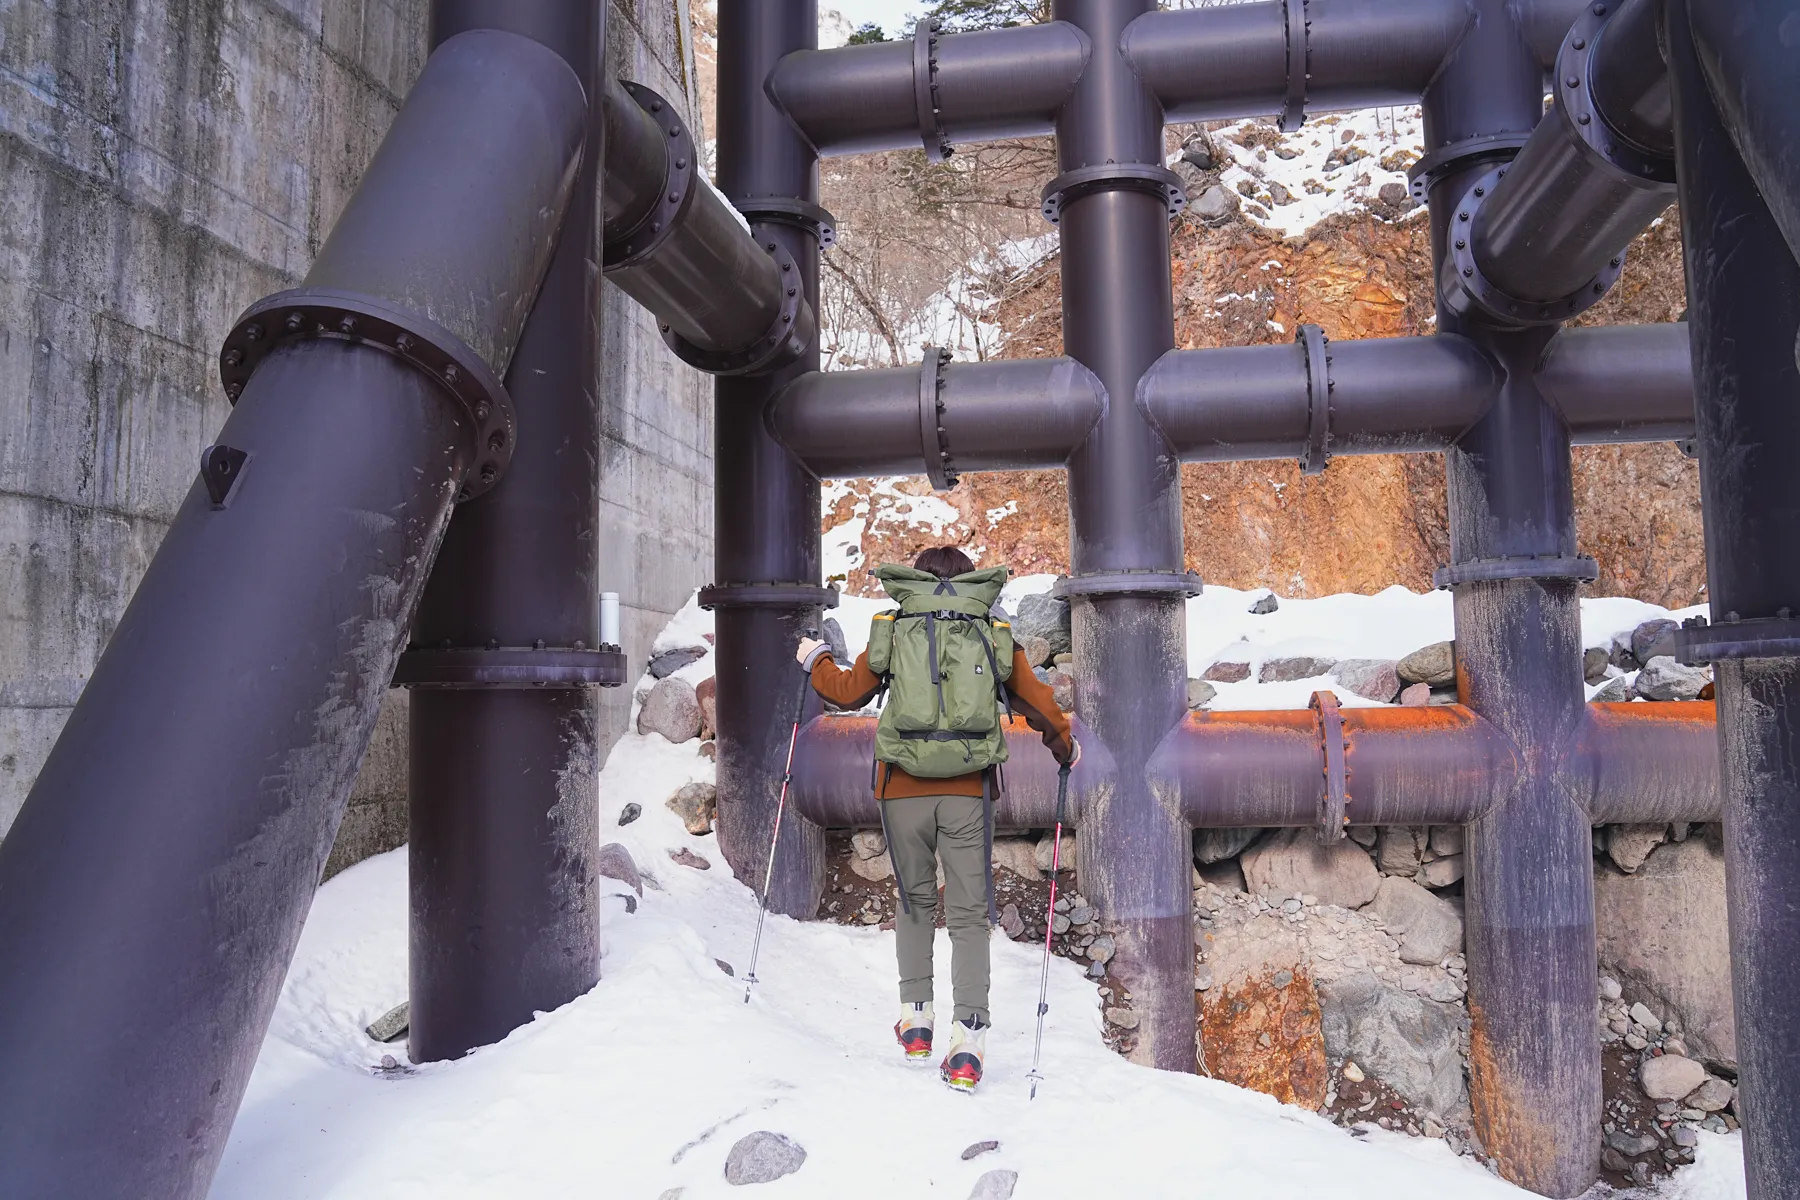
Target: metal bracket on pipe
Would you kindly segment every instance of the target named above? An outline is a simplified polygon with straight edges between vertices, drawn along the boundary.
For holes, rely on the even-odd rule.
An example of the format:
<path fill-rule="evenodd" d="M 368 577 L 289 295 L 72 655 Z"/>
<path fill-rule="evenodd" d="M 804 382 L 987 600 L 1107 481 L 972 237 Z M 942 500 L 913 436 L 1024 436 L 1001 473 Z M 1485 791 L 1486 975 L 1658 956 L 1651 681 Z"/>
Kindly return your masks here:
<path fill-rule="evenodd" d="M 660 327 L 665 342 L 682 361 L 708 374 L 723 376 L 751 375 L 770 370 L 799 358 L 805 350 L 805 339 L 801 327 L 804 323 L 798 320 L 805 302 L 800 285 L 801 276 L 795 259 L 778 241 L 763 242 L 764 248 L 776 261 L 782 276 L 782 296 L 780 310 L 765 333 L 749 345 L 733 351 L 708 351 L 688 341 L 666 324 Z"/>
<path fill-rule="evenodd" d="M 1307 16 L 1307 0 L 1285 0 L 1285 17 L 1287 64 L 1287 84 L 1284 105 L 1278 118 L 1278 128 L 1285 133 L 1299 130 L 1304 124 L 1307 93 L 1310 26 Z"/>
<path fill-rule="evenodd" d="M 1619 6 L 1593 3 L 1580 11 L 1564 40 L 1555 67 L 1556 112 L 1588 151 L 1621 172 L 1663 185 L 1676 184 L 1674 156 L 1647 151 L 1614 131 L 1594 102 L 1592 85 L 1595 49 L 1603 29 Z"/>
<path fill-rule="evenodd" d="M 946 381 L 945 372 L 950 360 L 949 352 L 936 347 L 925 346 L 920 369 L 919 400 L 919 418 L 922 458 L 926 474 L 934 490 L 943 491 L 956 487 L 959 477 L 954 466 L 943 420 L 945 408 L 942 392 Z"/>
<path fill-rule="evenodd" d="M 1592 582 L 1599 578 L 1599 569 L 1595 559 L 1584 554 L 1571 557 L 1546 556 L 1534 557 L 1504 557 L 1474 560 L 1440 567 L 1433 573 L 1434 588 L 1446 590 L 1468 583 L 1526 579 Z"/>
<path fill-rule="evenodd" d="M 1317 324 L 1302 324 L 1296 334 L 1296 340 L 1303 348 L 1306 358 L 1309 411 L 1309 430 L 1307 444 L 1300 460 L 1302 475 L 1317 475 L 1325 470 L 1329 460 L 1328 446 L 1330 430 L 1330 399 L 1332 387 L 1329 372 L 1328 339 Z"/>
<path fill-rule="evenodd" d="M 1742 619 L 1734 613 L 1727 613 L 1718 623 L 1707 625 L 1701 617 L 1698 624 L 1683 627 L 1671 634 L 1675 657 L 1684 664 L 1696 665 L 1724 660 L 1800 657 L 1800 618 L 1793 617 L 1789 608 L 1781 608 L 1775 617 Z"/>
<path fill-rule="evenodd" d="M 605 243 L 602 249 L 603 271 L 610 272 L 633 266 L 651 257 L 678 226 L 683 213 L 691 204 L 696 191 L 697 151 L 690 133 L 675 110 L 660 94 L 645 86 L 631 81 L 621 81 L 621 86 L 668 136 L 665 176 L 656 203 L 632 230 Z"/>
<path fill-rule="evenodd" d="M 548 647 L 541 644 L 529 647 L 410 649 L 401 655 L 391 686 L 410 689 L 483 690 L 568 689 L 594 686 L 619 688 L 626 680 L 626 656 L 618 646 L 583 647 Z"/>
<path fill-rule="evenodd" d="M 1421 204 L 1427 202 L 1430 189 L 1438 180 L 1454 172 L 1493 160 L 1510 161 L 1529 139 L 1526 134 L 1498 134 L 1468 138 L 1443 146 L 1419 159 L 1407 172 L 1412 197 Z"/>
<path fill-rule="evenodd" d="M 1504 291 L 1484 274 L 1475 256 L 1473 231 L 1481 205 L 1508 171 L 1504 166 L 1483 174 L 1463 197 L 1448 231 L 1451 245 L 1440 275 L 1440 288 L 1446 306 L 1461 315 L 1475 309 L 1503 326 L 1518 327 L 1562 323 L 1585 311 L 1602 298 L 1619 277 L 1623 261 L 1623 251 L 1570 295 L 1545 303 L 1518 298 Z"/>
<path fill-rule="evenodd" d="M 821 249 L 828 249 L 835 245 L 836 220 L 833 214 L 821 206 L 797 198 L 779 197 L 756 197 L 733 203 L 748 223 L 766 222 L 798 228 L 816 238 Z"/>
<path fill-rule="evenodd" d="M 1074 169 L 1051 180 L 1041 194 L 1043 216 L 1053 225 L 1059 224 L 1062 207 L 1069 202 L 1097 191 L 1126 189 L 1142 191 L 1159 196 L 1165 200 L 1171 220 L 1185 208 L 1188 198 L 1180 176 L 1165 167 L 1144 163 L 1108 163 Z"/>
<path fill-rule="evenodd" d="M 1348 776 L 1346 745 L 1343 719 L 1335 693 L 1327 690 L 1313 693 L 1309 705 L 1316 716 L 1320 733 L 1324 776 L 1319 805 L 1319 840 L 1322 845 L 1329 846 L 1342 839 L 1349 823 L 1347 782 Z"/>
<path fill-rule="evenodd" d="M 1060 600 L 1078 597 L 1139 595 L 1171 595 L 1187 597 L 1201 595 L 1203 588 L 1202 581 L 1195 572 L 1135 571 L 1093 573 L 1059 577 L 1052 589 L 1052 595 Z"/>
<path fill-rule="evenodd" d="M 697 602 L 700 608 L 710 611 L 718 608 L 753 607 L 794 608 L 814 605 L 830 608 L 838 607 L 839 595 L 837 589 L 795 582 L 770 581 L 762 582 L 711 584 L 699 589 Z"/>
<path fill-rule="evenodd" d="M 921 141 L 928 160 L 933 163 L 942 163 L 954 153 L 942 126 L 937 78 L 938 64 L 936 55 L 938 39 L 937 24 L 935 18 L 923 18 L 916 23 L 913 41 L 913 74 L 916 105 Z"/>
<path fill-rule="evenodd" d="M 456 498 L 460 503 L 490 490 L 511 463 L 517 422 L 510 396 L 485 360 L 452 332 L 415 312 L 376 297 L 332 289 L 313 288 L 284 291 L 266 297 L 246 310 L 225 340 L 220 355 L 220 375 L 228 397 L 234 405 L 257 368 L 274 350 L 291 343 L 321 337 L 365 345 L 402 359 L 438 384 L 464 409 L 474 431 L 470 469 Z"/>

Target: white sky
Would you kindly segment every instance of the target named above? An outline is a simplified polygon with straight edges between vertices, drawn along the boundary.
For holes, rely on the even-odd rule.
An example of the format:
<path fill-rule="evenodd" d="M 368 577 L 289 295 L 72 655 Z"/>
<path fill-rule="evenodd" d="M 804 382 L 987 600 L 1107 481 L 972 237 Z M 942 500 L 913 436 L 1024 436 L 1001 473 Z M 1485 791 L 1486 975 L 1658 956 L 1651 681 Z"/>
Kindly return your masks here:
<path fill-rule="evenodd" d="M 834 9 L 841 13 L 854 27 L 870 21 L 880 24 L 890 37 L 903 27 L 905 16 L 915 15 L 930 7 L 930 0 L 821 0 L 820 10 Z"/>

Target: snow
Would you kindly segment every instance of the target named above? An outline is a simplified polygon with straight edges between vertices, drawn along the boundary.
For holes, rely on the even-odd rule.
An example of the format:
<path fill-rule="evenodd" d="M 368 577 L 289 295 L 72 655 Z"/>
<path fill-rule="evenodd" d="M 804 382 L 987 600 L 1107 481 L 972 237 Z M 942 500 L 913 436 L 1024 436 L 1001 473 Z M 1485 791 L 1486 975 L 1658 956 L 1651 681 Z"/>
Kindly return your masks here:
<path fill-rule="evenodd" d="M 805 1166 L 756 1194 L 792 1198 L 963 1196 L 988 1169 L 1019 1171 L 1018 1198 L 1199 1195 L 1390 1200 L 1527 1196 L 1435 1142 L 1367 1127 L 1349 1133 L 1310 1113 L 1218 1081 L 1134 1067 L 1104 1047 L 1098 993 L 1070 961 L 1053 960 L 1044 1050 L 1047 1081 L 1035 1102 L 1026 1099 L 1039 950 L 996 934 L 988 1079 L 974 1098 L 955 1095 L 898 1056 L 889 1031 L 896 1005 L 891 935 L 871 929 L 770 917 L 753 998 L 745 1004 L 743 980 L 757 912 L 755 893 L 732 876 L 711 835 L 691 837 L 661 802 L 679 786 L 714 774 L 693 747 L 627 733 L 600 774 L 601 838 L 625 845 L 647 880 L 635 914 L 626 912 L 627 886 L 602 879 L 602 981 L 588 994 L 457 1062 L 408 1066 L 403 1045 L 376 1045 L 361 1030 L 407 994 L 407 881 L 404 849 L 357 865 L 319 889 L 211 1193 L 215 1200 L 424 1200 L 589 1195 L 652 1198 L 681 1187 L 683 1200 L 728 1196 L 722 1166 L 732 1142 L 758 1128 L 787 1133 L 808 1150 Z M 1394 656 L 1450 632 L 1449 598 L 1392 588 L 1377 595 L 1285 600 L 1267 617 L 1245 611 L 1260 593 L 1212 587 L 1189 603 L 1190 663 L 1308 648 L 1367 657 Z M 1701 1133 L 1697 1160 L 1653 1193 L 1664 1200 L 1732 1200 L 1745 1194 L 1739 1138 Z M 1664 611 L 1635 601 L 1594 600 L 1583 607 L 1584 638 L 1590 643 Z M 690 600 L 656 641 L 658 648 L 706 644 L 712 617 Z M 844 597 L 837 615 L 855 652 L 882 600 Z M 1051 575 L 1012 580 L 1003 602 L 1049 588 Z M 1225 685 L 1272 701 L 1306 685 Z M 713 863 L 704 873 L 672 863 L 668 853 L 684 847 Z M 962 1148 L 991 1137 L 1001 1150 L 964 1163 Z M 614 820 L 627 801 L 642 804 L 642 817 L 621 829 Z M 939 931 L 938 976 L 947 983 L 950 947 Z M 384 1053 L 401 1060 L 394 1072 L 378 1067 Z"/>

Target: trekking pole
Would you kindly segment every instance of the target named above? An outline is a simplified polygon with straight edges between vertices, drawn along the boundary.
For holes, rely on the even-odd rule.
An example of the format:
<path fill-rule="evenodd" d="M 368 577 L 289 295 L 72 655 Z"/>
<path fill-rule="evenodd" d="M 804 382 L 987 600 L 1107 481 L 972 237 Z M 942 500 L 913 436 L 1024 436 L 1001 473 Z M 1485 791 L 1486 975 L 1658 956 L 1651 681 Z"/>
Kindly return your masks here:
<path fill-rule="evenodd" d="M 791 781 L 793 760 L 807 692 L 811 684 L 810 677 L 802 670 L 803 680 L 790 737 L 790 741 L 767 863 L 749 969 L 746 979 L 745 1003 L 749 1004 L 752 990 L 757 982 L 756 967 L 767 909 L 768 896 L 772 883 L 773 867 L 785 810 L 785 802 Z"/>
<path fill-rule="evenodd" d="M 1060 847 L 1071 767 L 1064 763 L 1059 770 L 1058 793 L 1052 855 L 1052 869 L 1045 938 L 1032 1065 L 1027 1077 L 1031 1080 L 1030 1099 L 1034 1100 L 1038 1085 L 1043 1079 L 1039 1066 L 1045 1014 L 1047 1014 L 1047 988 L 1057 887 L 1057 874 L 1060 868 Z"/>

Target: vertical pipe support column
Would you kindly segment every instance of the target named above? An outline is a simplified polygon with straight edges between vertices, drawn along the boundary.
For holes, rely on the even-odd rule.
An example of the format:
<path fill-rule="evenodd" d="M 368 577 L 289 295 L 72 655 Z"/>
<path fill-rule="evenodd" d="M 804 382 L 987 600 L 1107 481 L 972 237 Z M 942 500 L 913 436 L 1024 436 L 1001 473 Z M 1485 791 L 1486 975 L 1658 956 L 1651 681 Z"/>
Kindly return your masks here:
<path fill-rule="evenodd" d="M 1071 576 L 1062 589 L 1072 602 L 1076 706 L 1089 734 L 1075 782 L 1082 842 L 1081 883 L 1118 946 L 1108 969 L 1129 993 L 1140 1020 L 1127 1054 L 1135 1062 L 1171 1070 L 1196 1070 L 1190 831 L 1180 807 L 1179 782 L 1148 769 L 1159 744 L 1186 713 L 1184 598 L 1197 583 L 1184 573 L 1178 460 L 1135 403 L 1114 402 L 1070 460 Z M 1178 182 L 1163 168 L 1162 109 L 1119 49 L 1130 21 L 1158 7 L 1153 0 L 1055 0 L 1053 15 L 1084 31 L 1093 47 L 1090 63 L 1056 121 L 1060 176 L 1046 188 L 1046 213 L 1054 213 L 1062 234 L 1064 351 L 1097 375 L 1111 397 L 1133 397 L 1143 374 L 1174 344 L 1168 219 L 1179 203 Z"/>
<path fill-rule="evenodd" d="M 1800 603 L 1800 495 L 1793 486 L 1793 448 L 1800 443 L 1800 377 L 1793 350 L 1800 319 L 1800 268 L 1737 150 L 1702 75 L 1684 1 L 1674 0 L 1666 12 L 1669 65 L 1674 85 L 1677 158 L 1695 379 L 1696 413 L 1712 625 L 1681 633 L 1683 655 L 1693 661 L 1715 660 L 1729 923 L 1747 1195 L 1752 1200 L 1800 1195 L 1800 1085 L 1793 1074 L 1800 1052 L 1800 887 L 1800 624 L 1790 614 Z"/>
<path fill-rule="evenodd" d="M 1446 454 L 1452 560 L 1438 581 L 1453 588 L 1459 698 L 1513 741 L 1518 751 L 1518 773 L 1497 783 L 1494 803 L 1468 827 L 1467 949 L 1470 977 L 1472 1097 L 1477 1133 L 1507 1179 L 1549 1197 L 1576 1197 L 1597 1178 L 1602 1113 L 1589 816 L 1557 777 L 1556 763 L 1583 718 L 1577 585 L 1593 565 L 1576 557 L 1568 431 L 1554 405 L 1541 394 L 1532 372 L 1554 327 L 1504 331 L 1456 310 L 1439 295 L 1439 331 L 1470 337 L 1502 366 L 1505 380 L 1492 408 Z M 1503 0 L 1477 0 L 1477 22 L 1423 99 L 1428 151 L 1528 133 L 1542 115 L 1541 72 Z M 1433 177 L 1430 194 L 1434 260 L 1441 267 L 1468 233 L 1457 202 L 1488 164 L 1472 158 Z"/>
<path fill-rule="evenodd" d="M 775 394 L 800 375 L 819 368 L 817 335 L 799 358 L 769 375 L 718 378 L 715 395 L 715 582 L 700 599 L 716 613 L 718 845 L 739 878 L 759 885 L 768 863 L 788 734 L 805 693 L 805 682 L 793 657 L 801 633 L 819 628 L 821 606 L 835 604 L 835 592 L 820 586 L 820 494 L 818 482 L 769 432 L 764 413 Z M 719 0 L 718 152 L 720 188 L 748 219 L 763 248 L 779 247 L 792 259 L 803 298 L 817 310 L 820 243 L 817 156 L 769 99 L 763 85 L 778 61 L 789 52 L 817 48 L 817 0 Z M 768 899 L 771 910 L 801 918 L 815 915 L 824 884 L 823 829 L 793 812 L 782 823 Z"/>

